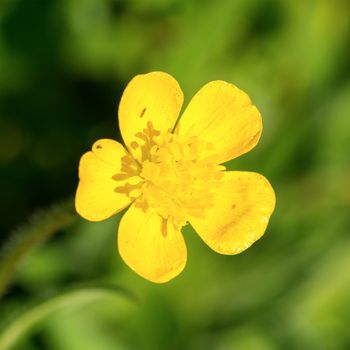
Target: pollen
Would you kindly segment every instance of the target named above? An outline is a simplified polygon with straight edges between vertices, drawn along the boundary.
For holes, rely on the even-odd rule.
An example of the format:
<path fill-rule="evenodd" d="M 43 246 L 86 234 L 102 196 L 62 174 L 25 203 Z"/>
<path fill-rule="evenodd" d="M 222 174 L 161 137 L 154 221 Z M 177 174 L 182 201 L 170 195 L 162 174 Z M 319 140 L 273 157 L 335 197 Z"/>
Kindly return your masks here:
<path fill-rule="evenodd" d="M 133 169 L 133 173 L 128 172 L 130 176 L 126 185 L 116 188 L 117 192 L 123 193 L 136 200 L 135 205 L 145 210 L 154 209 L 163 219 L 171 221 L 176 228 L 180 228 L 188 222 L 190 217 L 205 217 L 206 210 L 213 205 L 215 191 L 220 185 L 225 167 L 219 164 L 213 145 L 202 141 L 197 137 L 176 134 L 169 132 L 162 135 L 151 126 L 150 122 L 142 132 L 135 135 L 141 142 L 133 142 L 131 146 L 134 150 L 138 150 L 140 155 L 140 162 L 137 176 L 135 172 L 137 167 L 130 167 L 130 163 L 125 163 L 129 166 L 124 168 Z M 115 176 L 123 178 L 123 174 L 119 174 Z"/>

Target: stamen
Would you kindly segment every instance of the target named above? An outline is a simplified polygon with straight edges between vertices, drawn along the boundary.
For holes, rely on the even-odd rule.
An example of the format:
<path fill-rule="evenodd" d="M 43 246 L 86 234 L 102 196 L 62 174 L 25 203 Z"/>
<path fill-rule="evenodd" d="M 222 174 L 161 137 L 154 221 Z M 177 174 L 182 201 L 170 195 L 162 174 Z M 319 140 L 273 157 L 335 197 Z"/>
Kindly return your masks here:
<path fill-rule="evenodd" d="M 155 130 L 149 121 L 143 132 L 135 135 L 141 142 L 133 141 L 131 147 L 140 151 L 140 166 L 135 166 L 136 162 L 130 162 L 130 159 L 125 159 L 122 166 L 123 172 L 112 177 L 117 181 L 124 180 L 124 184 L 115 188 L 116 192 L 125 194 L 136 200 L 135 205 L 143 210 L 153 209 L 165 220 L 172 223 L 175 228 L 179 228 L 187 223 L 190 217 L 204 217 L 207 209 L 213 205 L 215 190 L 221 183 L 225 167 L 220 165 L 212 144 L 202 141 L 197 137 L 173 134 L 169 132 L 161 135 L 159 131 Z M 162 234 L 166 234 L 166 226 L 163 221 Z"/>

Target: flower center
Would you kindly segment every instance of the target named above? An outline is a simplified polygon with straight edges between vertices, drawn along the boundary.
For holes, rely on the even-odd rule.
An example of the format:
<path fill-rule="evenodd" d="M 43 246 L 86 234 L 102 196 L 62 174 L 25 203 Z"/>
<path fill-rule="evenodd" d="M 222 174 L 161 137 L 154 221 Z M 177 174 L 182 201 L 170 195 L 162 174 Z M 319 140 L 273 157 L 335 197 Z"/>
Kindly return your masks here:
<path fill-rule="evenodd" d="M 149 133 L 150 127 L 141 134 L 136 135 L 144 141 L 143 145 L 131 145 L 135 149 L 140 146 L 143 155 L 138 179 L 131 186 L 128 195 L 137 197 L 135 205 L 145 210 L 152 208 L 164 219 L 170 219 L 177 228 L 185 225 L 191 216 L 198 217 L 203 217 L 206 211 L 213 203 L 213 197 L 215 190 L 220 184 L 225 167 L 217 164 L 214 147 L 208 143 L 200 141 L 197 137 L 173 134 L 169 132 L 163 135 L 153 129 Z"/>

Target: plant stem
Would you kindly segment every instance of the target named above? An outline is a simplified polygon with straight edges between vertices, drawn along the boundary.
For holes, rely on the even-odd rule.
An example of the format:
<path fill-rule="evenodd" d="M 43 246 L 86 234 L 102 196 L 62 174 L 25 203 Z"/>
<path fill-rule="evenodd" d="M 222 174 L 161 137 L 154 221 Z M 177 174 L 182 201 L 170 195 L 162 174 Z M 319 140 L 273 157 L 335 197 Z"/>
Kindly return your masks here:
<path fill-rule="evenodd" d="M 36 213 L 30 218 L 28 223 L 18 228 L 11 233 L 8 240 L 0 251 L 0 297 L 3 295 L 16 269 L 25 256 L 30 250 L 50 237 L 58 231 L 64 228 L 73 222 L 77 216 L 74 211 L 72 198 L 70 200 L 55 205 L 49 209 L 40 211 Z"/>

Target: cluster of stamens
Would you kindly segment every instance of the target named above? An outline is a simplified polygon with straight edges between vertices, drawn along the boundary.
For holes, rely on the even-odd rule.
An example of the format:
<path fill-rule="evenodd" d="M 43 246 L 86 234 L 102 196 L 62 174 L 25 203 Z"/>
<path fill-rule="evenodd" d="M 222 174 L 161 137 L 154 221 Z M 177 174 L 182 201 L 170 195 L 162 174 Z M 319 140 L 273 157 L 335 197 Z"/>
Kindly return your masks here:
<path fill-rule="evenodd" d="M 116 188 L 115 192 L 124 193 L 136 201 L 135 205 L 145 210 L 152 208 L 165 220 L 171 220 L 175 227 L 180 227 L 186 224 L 190 217 L 203 217 L 207 208 L 213 204 L 215 188 L 219 187 L 223 174 L 224 166 L 218 165 L 213 146 L 207 142 L 202 142 L 196 137 L 169 133 L 162 135 L 151 126 L 150 122 L 146 129 L 136 135 L 140 142 L 134 142 L 130 145 L 134 151 L 140 151 L 139 163 L 130 156 L 123 158 L 121 173 L 115 175 L 114 180 L 127 180 L 125 184 Z"/>

